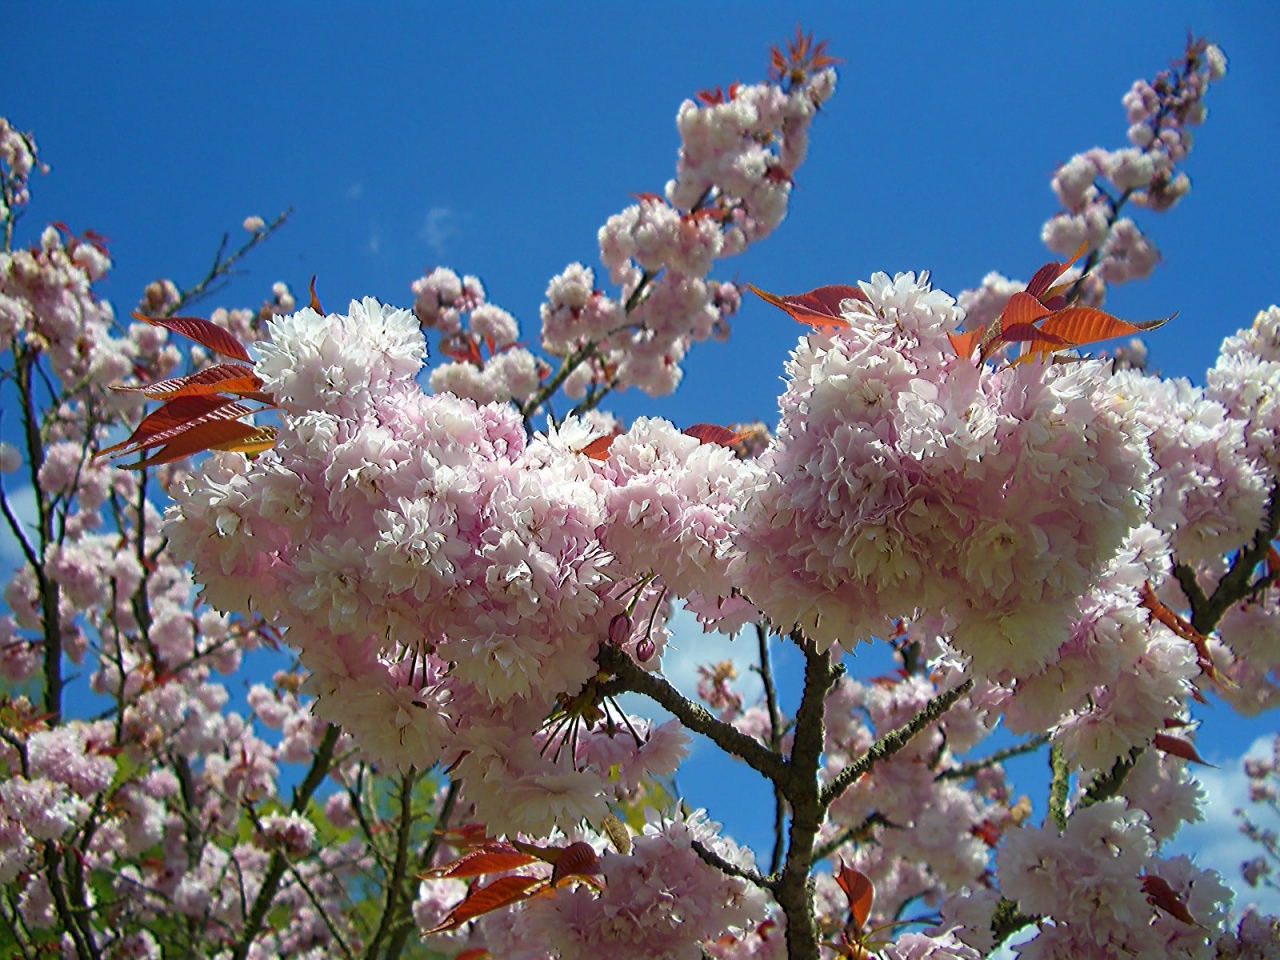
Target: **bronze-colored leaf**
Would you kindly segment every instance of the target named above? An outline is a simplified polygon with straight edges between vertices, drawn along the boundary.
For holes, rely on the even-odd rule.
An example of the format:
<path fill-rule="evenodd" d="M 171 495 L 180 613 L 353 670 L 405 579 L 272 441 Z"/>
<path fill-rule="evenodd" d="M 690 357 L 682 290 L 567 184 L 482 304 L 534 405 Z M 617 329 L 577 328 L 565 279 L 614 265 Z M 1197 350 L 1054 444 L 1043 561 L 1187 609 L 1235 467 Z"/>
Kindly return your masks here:
<path fill-rule="evenodd" d="M 529 897 L 533 888 L 546 883 L 542 878 L 517 875 L 500 877 L 485 886 L 472 890 L 449 914 L 439 925 L 423 933 L 428 935 L 452 930 L 475 918 Z"/>
<path fill-rule="evenodd" d="M 224 445 L 230 444 L 256 434 L 259 428 L 238 420 L 210 420 L 198 424 L 179 434 L 166 444 L 155 455 L 135 463 L 121 465 L 123 469 L 135 470 L 170 462 Z"/>
<path fill-rule="evenodd" d="M 865 294 L 857 287 L 846 285 L 828 285 L 797 295 L 779 296 L 766 292 L 748 283 L 749 288 L 767 302 L 783 310 L 798 321 L 816 327 L 847 326 L 848 322 L 841 314 L 841 303 L 849 299 L 866 300 Z"/>
<path fill-rule="evenodd" d="M 165 328 L 195 341 L 213 352 L 246 362 L 252 362 L 246 348 L 227 331 L 205 319 L 197 317 L 181 317 L 153 318 L 133 311 L 131 315 L 137 320 Z"/>
<path fill-rule="evenodd" d="M 216 419 L 235 419 L 250 412 L 248 408 L 234 404 L 234 398 L 215 395 L 200 395 L 175 398 L 169 401 L 143 419 L 127 439 L 99 451 L 98 457 L 118 452 L 146 449 L 160 444 L 195 425 L 220 410 L 234 405 L 234 410 L 224 411 L 224 415 Z"/>
<path fill-rule="evenodd" d="M 424 878 L 455 878 L 481 876 L 487 874 L 507 871 L 536 862 L 536 858 L 519 852 L 507 844 L 495 843 L 489 847 L 470 851 L 464 854 L 452 863 L 431 869 L 419 875 Z"/>
<path fill-rule="evenodd" d="M 1042 332 L 1058 337 L 1072 345 L 1077 346 L 1154 329 L 1169 321 L 1172 317 L 1135 323 L 1124 321 L 1094 307 L 1070 306 L 1058 311 L 1045 318 L 1039 327 Z M 1050 350 L 1050 346 L 1037 342 L 1030 349 L 1037 351 Z"/>

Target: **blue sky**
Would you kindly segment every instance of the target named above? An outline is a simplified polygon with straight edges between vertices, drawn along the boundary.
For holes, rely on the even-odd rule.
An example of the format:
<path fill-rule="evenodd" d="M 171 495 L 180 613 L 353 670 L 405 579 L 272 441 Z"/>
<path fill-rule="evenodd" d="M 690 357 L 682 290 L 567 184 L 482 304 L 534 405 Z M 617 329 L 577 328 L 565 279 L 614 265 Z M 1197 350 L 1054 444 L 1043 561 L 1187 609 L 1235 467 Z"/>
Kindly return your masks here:
<path fill-rule="evenodd" d="M 51 219 L 109 236 L 116 267 L 102 291 L 122 313 L 133 307 L 144 284 L 160 276 L 188 284 L 202 276 L 224 231 L 239 239 L 242 219 L 295 207 L 294 219 L 248 262 L 249 272 L 204 306 L 255 306 L 280 279 L 302 298 L 312 273 L 330 310 L 365 294 L 409 307 L 408 284 L 438 263 L 483 278 L 491 300 L 515 313 L 532 341 L 546 281 L 571 261 L 597 263 L 596 230 L 636 192 L 661 190 L 675 165 L 675 109 L 699 88 L 762 78 L 769 48 L 801 23 L 844 59 L 837 94 L 818 119 L 787 219 L 772 237 L 718 270 L 782 294 L 859 280 L 878 270 L 930 269 L 937 285 L 956 294 L 992 269 L 1024 279 L 1049 256 L 1039 242 L 1039 227 L 1056 206 L 1047 178 L 1057 164 L 1092 146 L 1124 147 L 1123 92 L 1178 54 L 1188 28 L 1221 44 L 1231 62 L 1227 77 L 1209 93 L 1209 116 L 1185 165 L 1194 189 L 1170 214 L 1135 216 L 1164 253 L 1151 280 L 1114 290 L 1108 306 L 1123 318 L 1179 317 L 1147 340 L 1156 368 L 1201 382 L 1221 340 L 1277 299 L 1275 262 L 1280 203 L 1274 181 L 1280 147 L 1280 12 L 1270 3 L 1145 3 L 641 4 L 69 3 L 44 0 L 6 10 L 6 54 L 0 62 L 0 114 L 34 135 L 51 173 L 32 182 L 33 202 L 17 237 L 26 243 Z M 801 330 L 781 313 L 752 299 L 735 320 L 731 341 L 694 348 L 679 392 L 660 401 L 625 394 L 612 408 L 624 418 L 653 413 L 686 423 L 774 419 L 783 361 Z M 759 806 L 720 799 L 745 778 L 716 768 L 681 780 L 693 800 L 727 821 L 735 834 L 763 847 Z M 1200 749 L 1226 776 L 1245 747 L 1276 725 L 1274 716 L 1239 722 L 1219 704 L 1207 711 Z M 1020 766 L 1033 793 L 1039 760 Z"/>

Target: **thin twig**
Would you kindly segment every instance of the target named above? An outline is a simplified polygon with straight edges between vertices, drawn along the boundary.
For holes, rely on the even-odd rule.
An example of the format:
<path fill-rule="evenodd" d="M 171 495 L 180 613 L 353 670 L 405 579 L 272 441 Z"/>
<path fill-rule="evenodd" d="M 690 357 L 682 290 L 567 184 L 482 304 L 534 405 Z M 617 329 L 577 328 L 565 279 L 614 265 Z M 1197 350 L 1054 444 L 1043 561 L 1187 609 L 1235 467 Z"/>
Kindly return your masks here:
<path fill-rule="evenodd" d="M 1048 742 L 1048 734 L 1041 734 L 1021 743 L 999 750 L 984 758 L 966 763 L 958 767 L 940 772 L 935 777 L 935 781 L 958 779 L 965 779 L 1008 759 L 1035 751 Z"/>
<path fill-rule="evenodd" d="M 783 723 L 775 690 L 768 642 L 769 632 L 761 621 L 756 626 L 760 662 L 758 672 L 762 680 L 770 723 L 769 748 L 775 752 L 780 752 L 783 735 Z M 786 814 L 786 800 L 776 781 L 773 785 L 774 799 L 774 841 L 770 861 L 770 873 L 777 873 L 781 865 L 785 840 Z"/>
<path fill-rule="evenodd" d="M 778 881 L 776 876 L 765 877 L 755 870 L 738 866 L 726 860 L 699 841 L 693 840 L 691 844 L 693 850 L 705 863 L 720 870 L 724 873 L 747 881 L 763 889 L 772 890 Z"/>
<path fill-rule="evenodd" d="M 216 291 L 217 287 L 213 286 L 218 280 L 232 272 L 234 265 L 251 250 L 265 240 L 287 221 L 294 211 L 292 205 L 259 230 L 255 231 L 248 240 L 228 256 L 224 256 L 229 237 L 225 233 L 210 269 L 202 279 L 192 286 L 180 292 L 178 299 L 164 310 L 164 316 L 173 316 L 184 307 L 197 302 Z"/>

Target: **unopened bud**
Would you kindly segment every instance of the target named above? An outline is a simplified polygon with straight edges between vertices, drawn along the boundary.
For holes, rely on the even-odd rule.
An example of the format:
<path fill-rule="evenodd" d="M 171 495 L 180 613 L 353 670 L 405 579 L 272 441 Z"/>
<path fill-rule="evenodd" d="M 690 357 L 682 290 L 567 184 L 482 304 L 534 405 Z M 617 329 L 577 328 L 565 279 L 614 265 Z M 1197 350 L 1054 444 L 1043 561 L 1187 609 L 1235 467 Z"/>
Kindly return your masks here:
<path fill-rule="evenodd" d="M 625 613 L 618 613 L 611 619 L 608 630 L 609 641 L 616 646 L 623 644 L 631 634 L 631 622 L 629 616 Z"/>
<path fill-rule="evenodd" d="M 635 657 L 638 663 L 644 663 L 651 659 L 656 651 L 656 647 L 653 641 L 649 637 L 645 637 L 637 644 L 636 648 Z"/>

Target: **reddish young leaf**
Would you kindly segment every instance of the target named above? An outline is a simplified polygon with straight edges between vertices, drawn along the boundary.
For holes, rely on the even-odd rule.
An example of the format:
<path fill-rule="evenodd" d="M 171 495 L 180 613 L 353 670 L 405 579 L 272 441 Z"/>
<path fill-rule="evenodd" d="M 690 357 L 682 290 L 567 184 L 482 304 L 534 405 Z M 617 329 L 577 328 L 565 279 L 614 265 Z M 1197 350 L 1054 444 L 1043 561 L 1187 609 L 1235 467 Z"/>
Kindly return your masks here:
<path fill-rule="evenodd" d="M 970 833 L 982 841 L 989 847 L 996 847 L 1002 835 L 1002 828 L 989 819 L 985 819 L 980 823 L 970 828 Z"/>
<path fill-rule="evenodd" d="M 536 858 L 519 852 L 507 844 L 495 843 L 490 847 L 473 850 L 465 854 L 453 863 L 431 869 L 418 876 L 425 878 L 454 878 L 479 876 L 511 870 L 536 862 Z"/>
<path fill-rule="evenodd" d="M 975 347 L 982 336 L 984 331 L 977 329 L 947 334 L 949 340 L 958 357 L 966 359 L 972 356 Z"/>
<path fill-rule="evenodd" d="M 239 395 L 242 399 L 253 400 L 264 404 L 269 407 L 276 407 L 276 402 L 273 394 L 258 391 L 248 392 Z"/>
<path fill-rule="evenodd" d="M 816 327 L 847 326 L 849 322 L 840 314 L 840 306 L 843 301 L 849 299 L 867 300 L 865 294 L 857 287 L 845 285 L 827 285 L 798 295 L 777 296 L 748 284 L 749 289 L 767 302 L 783 310 L 798 321 Z"/>
<path fill-rule="evenodd" d="M 231 377 L 215 382 L 194 382 L 158 390 L 159 384 L 149 386 L 141 392 L 149 399 L 171 399 L 179 397 L 198 396 L 219 393 L 256 397 L 265 396 L 259 392 L 263 382 L 256 376 L 251 374 L 247 376 Z M 163 385 L 172 381 L 161 381 Z"/>
<path fill-rule="evenodd" d="M 594 460 L 603 461 L 607 459 L 609 450 L 611 445 L 616 438 L 615 434 L 609 434 L 594 439 L 578 452 Z"/>
<path fill-rule="evenodd" d="M 849 903 L 850 915 L 849 926 L 856 932 L 860 933 L 871 911 L 874 899 L 874 888 L 869 878 L 859 871 L 841 862 L 840 868 L 835 877 L 837 883 L 845 893 Z"/>
<path fill-rule="evenodd" d="M 1049 262 L 1039 268 L 1028 283 L 1025 292 L 1037 299 L 1041 298 L 1067 269 L 1084 253 L 1088 246 L 1088 241 L 1085 241 L 1066 262 Z"/>
<path fill-rule="evenodd" d="M 1008 332 L 1011 327 L 1033 324 L 1052 313 L 1042 303 L 1027 292 L 1017 292 L 1012 295 L 1000 314 L 1000 327 L 1005 340 L 1009 340 Z"/>
<path fill-rule="evenodd" d="M 143 419 L 127 439 L 102 450 L 96 455 L 100 457 L 120 451 L 149 448 L 155 446 L 193 426 L 217 411 L 234 403 L 234 398 L 214 395 L 203 395 L 177 398 L 169 401 Z M 249 412 L 248 408 L 238 406 L 238 412 L 231 413 L 230 418 L 235 419 Z"/>
<path fill-rule="evenodd" d="M 241 382 L 252 379 L 255 385 L 247 390 L 255 390 L 262 386 L 261 381 L 254 375 L 253 368 L 243 364 L 219 364 L 190 375 L 171 378 L 149 384 L 129 385 L 112 385 L 111 389 L 125 393 L 141 393 L 149 399 L 171 399 L 177 396 L 220 392 L 243 393 L 248 391 L 240 388 Z"/>
<path fill-rule="evenodd" d="M 1140 593 L 1140 605 L 1148 610 L 1152 618 L 1163 624 L 1178 636 L 1194 646 L 1198 656 L 1198 665 L 1205 676 L 1221 686 L 1231 683 L 1219 676 L 1213 664 L 1208 647 L 1208 638 L 1199 632 L 1188 622 L 1161 602 L 1156 596 L 1149 583 L 1144 583 Z M 1198 699 L 1198 692 L 1193 691 L 1192 695 Z"/>
<path fill-rule="evenodd" d="M 543 878 L 514 875 L 499 878 L 483 887 L 472 890 L 449 914 L 439 925 L 423 933 L 430 935 L 454 929 L 477 917 L 527 898 L 531 895 L 531 888 L 546 884 Z"/>
<path fill-rule="evenodd" d="M 553 888 L 570 878 L 590 879 L 602 872 L 599 857 L 589 843 L 578 841 L 563 849 L 556 858 L 550 883 Z"/>
<path fill-rule="evenodd" d="M 787 52 L 785 56 L 776 45 L 770 48 L 770 62 L 769 77 L 780 81 L 785 79 L 792 84 L 803 83 L 809 72 L 815 72 L 829 65 L 837 64 L 841 61 L 826 54 L 825 49 L 828 41 L 822 41 L 814 45 L 813 34 L 804 35 L 797 23 L 795 40 L 786 42 Z"/>
<path fill-rule="evenodd" d="M 736 433 L 728 428 L 712 424 L 703 424 L 690 425 L 681 432 L 685 435 L 696 439 L 701 443 L 714 443 L 723 446 L 730 446 L 750 435 L 749 431 Z"/>
<path fill-rule="evenodd" d="M 1195 630 L 1190 623 L 1169 608 L 1158 599 L 1148 582 L 1144 584 L 1140 594 L 1140 604 L 1148 610 L 1154 618 L 1166 626 L 1181 638 L 1197 643 L 1207 642 L 1207 637 Z"/>
<path fill-rule="evenodd" d="M 325 312 L 318 299 L 316 291 L 316 275 L 313 274 L 310 280 L 309 287 L 310 298 L 309 303 L 309 307 L 321 316 L 325 316 Z"/>
<path fill-rule="evenodd" d="M 455 956 L 454 960 L 488 960 L 491 956 L 490 952 L 485 948 L 475 947 L 464 950 Z"/>
<path fill-rule="evenodd" d="M 239 453 L 250 455 L 256 454 L 272 448 L 275 444 L 276 436 L 276 431 L 274 427 L 265 426 L 258 428 L 251 434 L 239 439 L 224 443 L 215 444 L 209 447 L 210 450 Z"/>
<path fill-rule="evenodd" d="M 477 823 L 469 823 L 459 827 L 437 832 L 442 836 L 448 838 L 447 842 L 458 848 L 466 848 L 480 846 L 490 843 L 497 842 L 488 837 L 485 825 Z"/>
<path fill-rule="evenodd" d="M 134 463 L 120 465 L 124 469 L 136 470 L 155 465 L 167 463 L 201 452 L 235 443 L 257 434 L 260 428 L 235 420 L 210 420 L 199 424 L 181 433 L 163 447 L 156 455 Z"/>
<path fill-rule="evenodd" d="M 1002 330 L 998 341 L 1003 343 L 1026 342 L 1033 344 L 1034 349 L 1050 351 L 1059 347 L 1066 347 L 1074 345 L 1061 337 L 1044 332 L 1043 328 L 1028 324 L 1019 323 L 1010 326 Z"/>
<path fill-rule="evenodd" d="M 153 318 L 134 312 L 130 314 L 137 320 L 167 329 L 195 341 L 213 352 L 247 362 L 252 362 L 244 346 L 224 329 L 202 318 L 196 317 L 183 317 Z"/>
<path fill-rule="evenodd" d="M 1153 745 L 1163 752 L 1200 765 L 1213 766 L 1202 759 L 1191 743 L 1178 737 L 1162 733 L 1156 733 L 1153 737 Z"/>
<path fill-rule="evenodd" d="M 1073 306 L 1052 313 L 1039 325 L 1042 332 L 1061 338 L 1073 346 L 1087 344 L 1124 335 L 1156 329 L 1177 315 L 1151 321 L 1137 322 L 1125 322 L 1096 308 Z M 1050 349 L 1037 343 L 1031 349 L 1039 351 Z"/>
<path fill-rule="evenodd" d="M 458 332 L 443 336 L 439 343 L 439 351 L 444 355 L 458 362 L 469 362 L 480 368 L 484 368 L 484 360 L 474 339 L 468 333 Z"/>
<path fill-rule="evenodd" d="M 1145 874 L 1140 877 L 1142 889 L 1146 896 L 1148 903 L 1191 926 L 1198 926 L 1193 916 L 1169 884 L 1159 875 Z"/>

